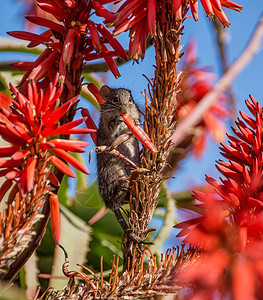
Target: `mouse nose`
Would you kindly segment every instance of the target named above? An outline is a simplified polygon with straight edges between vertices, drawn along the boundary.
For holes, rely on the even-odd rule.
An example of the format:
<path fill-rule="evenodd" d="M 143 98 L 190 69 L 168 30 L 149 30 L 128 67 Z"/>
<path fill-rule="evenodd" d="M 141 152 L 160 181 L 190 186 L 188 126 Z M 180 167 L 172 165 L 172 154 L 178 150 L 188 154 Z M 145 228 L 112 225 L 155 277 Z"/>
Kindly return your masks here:
<path fill-rule="evenodd" d="M 123 114 L 124 113 L 128 113 L 127 108 L 125 106 L 121 106 L 123 107 L 120 107 L 120 113 Z"/>

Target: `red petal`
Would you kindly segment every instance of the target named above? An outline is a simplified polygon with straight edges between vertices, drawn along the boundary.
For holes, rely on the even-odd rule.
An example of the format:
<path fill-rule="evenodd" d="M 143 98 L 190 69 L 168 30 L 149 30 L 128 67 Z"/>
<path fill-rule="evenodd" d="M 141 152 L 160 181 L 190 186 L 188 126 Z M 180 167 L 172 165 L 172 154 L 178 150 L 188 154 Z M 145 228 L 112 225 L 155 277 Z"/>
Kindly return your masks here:
<path fill-rule="evenodd" d="M 78 128 L 74 129 L 69 129 L 65 131 L 64 130 L 64 134 L 90 134 L 97 133 L 97 130 L 93 129 L 85 128 Z"/>
<path fill-rule="evenodd" d="M 76 177 L 72 170 L 65 164 L 62 160 L 55 156 L 50 156 L 49 161 L 63 173 L 68 176 L 75 178 Z"/>
<path fill-rule="evenodd" d="M 100 51 L 101 49 L 100 35 L 99 34 L 94 22 L 93 22 L 89 20 L 87 23 L 88 28 L 90 32 L 90 36 L 92 41 L 92 44 L 94 48 L 96 51 Z"/>
<path fill-rule="evenodd" d="M 155 146 L 153 144 L 148 136 L 139 125 L 137 125 L 133 119 L 126 113 L 123 113 L 122 115 L 122 119 L 123 117 L 125 123 L 127 126 L 138 140 L 148 149 L 153 152 L 157 152 L 157 150 Z"/>
<path fill-rule="evenodd" d="M 200 0 L 208 17 L 212 17 L 214 15 L 212 7 L 210 0 Z"/>
<path fill-rule="evenodd" d="M 105 20 L 111 23 L 113 22 L 115 18 L 115 14 L 112 12 L 108 10 L 104 7 L 97 1 L 92 1 L 91 4 L 94 9 L 95 10 L 97 15 L 102 17 L 106 19 Z"/>
<path fill-rule="evenodd" d="M 50 125 L 48 126 L 50 126 L 60 119 L 61 117 L 65 115 L 65 114 L 70 108 L 78 99 L 79 96 L 75 96 L 75 97 L 65 103 L 57 108 L 53 113 L 51 116 L 45 123 Z"/>
<path fill-rule="evenodd" d="M 48 72 L 50 68 L 55 62 L 58 56 L 58 54 L 56 51 L 52 53 L 37 66 L 37 67 L 33 69 L 28 78 L 30 80 L 34 80 L 37 82 L 41 79 L 42 79 L 44 75 Z"/>
<path fill-rule="evenodd" d="M 101 98 L 99 89 L 97 88 L 95 84 L 91 83 L 88 83 L 87 86 L 89 90 L 96 98 L 100 105 L 101 105 L 105 102 L 106 102 L 105 100 Z"/>
<path fill-rule="evenodd" d="M 46 27 L 58 32 L 63 32 L 65 30 L 64 26 L 61 25 L 52 21 L 41 17 L 35 16 L 26 16 L 25 18 L 32 23 L 36 24 L 37 25 Z"/>
<path fill-rule="evenodd" d="M 62 57 L 64 62 L 66 66 L 69 66 L 74 52 L 75 42 L 76 35 L 76 31 L 72 28 L 70 28 L 67 33 L 66 39 L 65 39 L 62 53 Z"/>
<path fill-rule="evenodd" d="M 13 160 L 19 160 L 24 158 L 27 157 L 30 152 L 27 150 L 21 150 L 23 151 L 19 151 L 13 154 L 11 157 Z"/>
<path fill-rule="evenodd" d="M 147 21 L 149 30 L 151 34 L 154 34 L 156 30 L 156 0 L 148 0 L 147 5 Z"/>
<path fill-rule="evenodd" d="M 52 234 L 55 242 L 58 243 L 59 243 L 60 231 L 60 218 L 59 203 L 58 196 L 52 193 L 49 197 L 50 208 L 51 218 L 51 222 Z"/>
<path fill-rule="evenodd" d="M 54 150 L 53 148 L 53 152 L 61 158 L 69 163 L 74 167 L 78 169 L 84 173 L 89 174 L 88 169 L 78 160 L 70 154 L 68 153 L 64 150 L 55 148 Z"/>
<path fill-rule="evenodd" d="M 32 191 L 34 186 L 35 174 L 37 159 L 33 157 L 29 157 L 27 161 L 26 167 L 24 169 L 21 173 L 20 181 L 21 185 L 21 193 L 22 195 L 26 195 L 26 193 Z"/>
<path fill-rule="evenodd" d="M 18 167 L 22 164 L 22 160 L 0 160 L 0 168 L 9 167 Z"/>
<path fill-rule="evenodd" d="M 62 139 L 54 139 L 50 141 L 55 145 L 56 149 L 57 148 L 73 152 L 85 152 L 85 150 L 81 148 L 89 145 L 89 143 L 82 141 L 78 141 Z"/>
<path fill-rule="evenodd" d="M 50 171 L 48 175 L 48 178 L 50 181 L 54 186 L 58 186 L 58 187 L 60 186 L 60 182 L 59 181 L 53 172 Z"/>
<path fill-rule="evenodd" d="M 45 38 L 49 38 L 53 36 L 53 34 L 52 30 L 49 29 L 40 34 L 40 36 Z M 30 42 L 27 46 L 28 48 L 32 48 L 37 46 L 41 43 L 37 42 Z M 51 39 L 50 46 L 54 44 L 53 43 Z"/>
<path fill-rule="evenodd" d="M 120 77 L 120 72 L 119 74 L 118 68 L 116 64 L 116 63 L 112 57 L 104 57 L 104 59 L 110 70 L 116 78 Z M 104 51 L 108 51 L 107 47 L 103 44 L 102 45 L 102 50 Z"/>
<path fill-rule="evenodd" d="M 11 181 L 18 177 L 20 177 L 21 173 L 21 171 L 13 170 L 9 172 L 8 172 L 5 177 L 7 178 L 5 179 L 11 180 Z"/>
<path fill-rule="evenodd" d="M 16 63 L 9 64 L 13 67 L 21 70 L 31 70 L 35 67 L 37 66 L 36 62 L 18 62 Z"/>
<path fill-rule="evenodd" d="M 239 5 L 232 1 L 228 0 L 220 0 L 222 5 L 223 6 L 224 6 L 231 9 L 239 11 L 243 11 L 242 10 L 243 7 Z"/>
<path fill-rule="evenodd" d="M 182 4 L 181 0 L 173 0 L 173 4 L 175 13 L 176 19 L 182 20 Z"/>
<path fill-rule="evenodd" d="M 45 11 L 51 14 L 59 21 L 63 21 L 63 19 L 67 19 L 68 17 L 68 15 L 64 10 L 57 7 L 53 5 L 46 3 L 44 3 L 38 2 L 38 6 Z"/>
<path fill-rule="evenodd" d="M 81 112 L 82 116 L 85 117 L 86 117 L 85 123 L 89 130 L 90 129 L 96 130 L 96 132 L 94 132 L 90 133 L 92 139 L 95 144 L 96 144 L 97 140 L 97 127 L 92 118 L 88 110 L 86 109 L 82 109 Z"/>
<path fill-rule="evenodd" d="M 10 145 L 12 146 L 8 146 L 0 147 L 0 157 L 7 157 L 11 156 L 17 151 L 20 149 L 20 146 L 16 145 Z"/>
<path fill-rule="evenodd" d="M 68 123 L 64 124 L 60 126 L 55 130 L 54 130 L 50 136 L 54 136 L 60 134 L 66 134 L 65 132 L 79 125 L 84 121 L 85 121 L 86 118 L 80 118 L 82 119 L 75 120 Z"/>
<path fill-rule="evenodd" d="M 39 35 L 30 32 L 20 31 L 13 31 L 11 32 L 6 32 L 11 36 L 20 39 L 31 41 L 39 43 L 45 43 L 53 41 L 49 38 Z"/>
<path fill-rule="evenodd" d="M 250 263 L 250 262 L 246 261 L 244 257 L 243 258 L 241 253 L 239 256 L 235 256 L 235 261 L 233 265 L 233 299 L 244 300 L 251 299 L 255 299 L 255 272 Z"/>
<path fill-rule="evenodd" d="M 127 55 L 125 51 L 121 45 L 117 40 L 117 39 L 113 37 L 111 33 L 101 24 L 98 24 L 97 27 L 100 33 L 106 38 L 113 49 L 115 50 L 119 57 L 120 57 L 125 60 L 127 60 Z"/>
<path fill-rule="evenodd" d="M 190 6 L 192 14 L 193 17 L 196 22 L 198 19 L 198 1 L 196 0 L 192 1 L 190 1 Z"/>

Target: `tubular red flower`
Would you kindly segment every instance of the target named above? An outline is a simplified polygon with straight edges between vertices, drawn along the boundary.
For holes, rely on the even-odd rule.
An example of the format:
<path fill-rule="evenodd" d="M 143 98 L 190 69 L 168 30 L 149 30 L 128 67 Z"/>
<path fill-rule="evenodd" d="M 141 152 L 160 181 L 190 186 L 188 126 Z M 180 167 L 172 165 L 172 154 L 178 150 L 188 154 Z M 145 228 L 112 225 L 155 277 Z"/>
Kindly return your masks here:
<path fill-rule="evenodd" d="M 153 144 L 148 136 L 143 130 L 127 113 L 120 114 L 124 120 L 125 123 L 135 137 L 148 149 L 152 152 L 157 152 L 157 150 L 155 146 Z"/>
<path fill-rule="evenodd" d="M 182 20 L 182 0 L 173 0 L 173 5 L 175 13 L 176 19 L 181 20 Z"/>
<path fill-rule="evenodd" d="M 109 43 L 116 52 L 116 54 L 120 57 L 125 60 L 127 60 L 127 55 L 120 43 L 118 42 L 116 38 L 114 38 L 110 32 L 101 24 L 98 24 L 97 26 L 98 30 L 102 35 L 103 37 L 107 39 Z"/>
<path fill-rule="evenodd" d="M 116 63 L 112 57 L 104 57 L 104 59 L 109 68 L 113 74 L 116 78 L 120 77 L 120 72 L 119 74 L 118 68 L 116 64 Z M 107 47 L 103 44 L 102 46 L 102 50 L 106 52 L 107 51 L 108 51 Z"/>
<path fill-rule="evenodd" d="M 101 98 L 99 89 L 97 88 L 95 84 L 92 83 L 88 83 L 87 86 L 89 90 L 95 97 L 101 106 L 104 102 L 105 102 L 105 100 Z"/>
<path fill-rule="evenodd" d="M 72 28 L 70 28 L 67 33 L 66 40 L 65 38 L 62 54 L 62 58 L 66 66 L 69 66 L 71 61 L 74 50 L 75 44 L 76 33 L 74 29 Z"/>
<path fill-rule="evenodd" d="M 56 156 L 50 156 L 49 159 L 49 161 L 63 173 L 68 176 L 75 178 L 76 177 L 72 170 L 60 159 Z"/>
<path fill-rule="evenodd" d="M 46 43 L 53 41 L 50 38 L 39 35 L 33 33 L 22 31 L 14 31 L 10 32 L 6 32 L 11 36 L 20 39 L 27 40 L 32 42 L 43 43 L 43 44 Z"/>
<path fill-rule="evenodd" d="M 66 151 L 62 149 L 54 148 L 52 151 L 61 158 L 68 162 L 69 163 L 73 166 L 78 169 L 84 173 L 89 174 L 89 172 L 87 168 L 78 160 L 70 154 L 66 152 Z"/>
<path fill-rule="evenodd" d="M 107 22 L 111 23 L 113 22 L 115 18 L 115 14 L 109 11 L 104 7 L 102 5 L 99 1 L 95 1 L 93 0 L 91 3 L 92 6 L 96 12 L 97 15 L 103 17 L 104 17 Z M 111 2 L 113 1 L 108 1 Z"/>
<path fill-rule="evenodd" d="M 51 223 L 52 233 L 55 243 L 59 243 L 60 231 L 60 219 L 59 202 L 58 195 L 51 193 L 49 197 L 50 208 L 51 218 Z"/>
<path fill-rule="evenodd" d="M 29 80 L 35 80 L 36 82 L 43 78 L 44 75 L 48 72 L 50 67 L 54 64 L 58 56 L 58 54 L 56 51 L 50 54 L 50 55 L 34 68 L 28 77 Z"/>
<path fill-rule="evenodd" d="M 53 139 L 52 142 L 56 148 L 58 148 L 69 151 L 74 152 L 84 152 L 86 151 L 82 148 L 89 145 L 89 143 L 82 141 L 67 140 L 63 139 Z"/>
<path fill-rule="evenodd" d="M 50 28 L 51 29 L 58 32 L 62 32 L 64 31 L 64 27 L 61 25 L 52 21 L 41 17 L 35 16 L 26 16 L 25 18 L 29 21 L 37 25 L 38 25 Z"/>
<path fill-rule="evenodd" d="M 36 158 L 32 157 L 29 157 L 27 161 L 27 163 L 21 174 L 20 181 L 20 185 L 21 185 L 20 189 L 22 196 L 25 196 L 27 192 L 31 192 L 33 189 L 35 177 L 35 173 L 37 161 Z"/>
<path fill-rule="evenodd" d="M 150 34 L 154 34 L 156 30 L 156 0 L 148 0 L 147 9 L 148 13 L 147 14 L 147 18 L 148 26 Z"/>
<path fill-rule="evenodd" d="M 54 5 L 47 3 L 45 3 L 38 1 L 38 4 L 41 9 L 51 14 L 60 22 L 64 21 L 63 20 L 68 18 L 68 14 L 62 9 Z"/>
<path fill-rule="evenodd" d="M 90 134 L 93 141 L 96 146 L 97 140 L 97 129 L 96 125 L 93 120 L 88 110 L 86 109 L 82 109 L 81 112 L 82 116 L 85 117 L 85 123 L 88 129 L 89 128 L 96 130 Z"/>
<path fill-rule="evenodd" d="M 92 41 L 93 46 L 96 52 L 99 52 L 101 49 L 101 45 L 100 36 L 95 24 L 95 23 L 89 20 L 87 22 L 87 26 L 90 32 L 90 36 Z"/>

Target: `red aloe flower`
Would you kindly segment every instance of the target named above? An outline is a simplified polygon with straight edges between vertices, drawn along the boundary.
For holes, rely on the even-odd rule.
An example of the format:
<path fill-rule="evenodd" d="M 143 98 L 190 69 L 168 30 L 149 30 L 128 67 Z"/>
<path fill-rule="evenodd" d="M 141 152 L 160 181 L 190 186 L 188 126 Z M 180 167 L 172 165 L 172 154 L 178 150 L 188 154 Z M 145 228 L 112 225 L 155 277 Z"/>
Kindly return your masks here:
<path fill-rule="evenodd" d="M 188 116 L 195 108 L 199 102 L 213 87 L 214 74 L 208 72 L 205 68 L 196 67 L 196 49 L 195 44 L 192 40 L 189 44 L 185 54 L 185 65 L 184 70 L 185 74 L 180 84 L 180 91 L 177 96 L 178 106 L 176 116 L 177 121 L 179 122 Z M 195 129 L 192 142 L 194 157 L 199 157 L 205 149 L 207 134 L 210 133 L 216 142 L 223 142 L 226 130 L 223 120 L 229 117 L 229 112 L 227 108 L 227 97 L 221 94 L 217 102 L 210 107 L 205 113 L 202 120 Z"/>
<path fill-rule="evenodd" d="M 11 157 L 11 159 L 5 159 L 0 161 L 0 169 L 1 175 L 6 177 L 9 182 L 18 182 L 20 186 L 20 191 L 22 195 L 32 191 L 34 186 L 35 180 L 37 180 L 35 170 L 48 170 L 48 178 L 53 183 L 58 181 L 53 173 L 50 171 L 49 162 L 54 165 L 64 173 L 75 178 L 74 174 L 71 170 L 62 160 L 68 162 L 76 168 L 86 173 L 89 173 L 86 167 L 66 151 L 83 152 L 83 148 L 89 144 L 82 141 L 73 141 L 62 139 L 51 139 L 57 135 L 74 133 L 75 127 L 84 121 L 85 118 L 67 123 L 61 126 L 58 122 L 61 117 L 66 114 L 72 105 L 77 101 L 78 97 L 75 97 L 59 107 L 58 100 L 62 92 L 62 85 L 57 87 L 58 75 L 56 77 L 44 94 L 42 89 L 39 91 L 34 80 L 28 84 L 27 98 L 15 87 L 11 84 L 11 90 L 15 96 L 11 101 L 11 105 L 8 110 L 3 107 L 0 108 L 0 114 L 6 118 L 9 122 L 0 122 L 0 133 L 3 138 L 12 145 L 0 148 L 0 157 Z M 94 129 L 81 129 L 81 133 L 93 133 Z M 3 192 L 1 196 L 5 196 Z"/>
<path fill-rule="evenodd" d="M 158 151 L 148 136 L 140 126 L 126 113 L 121 114 L 121 115 L 125 123 L 135 137 L 148 149 L 152 152 L 156 152 Z"/>
<path fill-rule="evenodd" d="M 57 243 L 59 243 L 60 229 L 60 221 L 59 202 L 58 195 L 51 193 L 49 199 L 50 204 L 51 222 L 52 232 L 54 240 Z"/>
<path fill-rule="evenodd" d="M 126 0 L 120 7 L 117 12 L 113 24 L 115 27 L 114 33 L 117 35 L 125 31 L 129 30 L 130 40 L 129 53 L 132 58 L 137 60 L 141 57 L 143 59 L 146 48 L 146 41 L 149 34 L 154 35 L 156 30 L 156 19 L 157 17 L 161 19 L 163 23 L 169 23 L 169 20 L 166 20 L 166 10 L 173 10 L 178 21 L 183 21 L 190 6 L 194 20 L 198 20 L 198 0 L 175 0 L 171 1 L 149 0 Z M 209 18 L 213 18 L 215 14 L 225 27 L 230 25 L 230 24 L 224 12 L 222 7 L 227 7 L 234 10 L 241 11 L 243 7 L 229 0 L 200 0 Z"/>
<path fill-rule="evenodd" d="M 178 236 L 186 236 L 184 240 L 201 253 L 194 263 L 180 271 L 177 280 L 190 283 L 195 287 L 192 299 L 213 299 L 221 292 L 221 298 L 227 297 L 233 299 L 261 299 L 263 295 L 261 288 L 263 276 L 263 179 L 263 154 L 262 149 L 263 119 L 262 108 L 251 95 L 250 100 L 245 102 L 252 115 L 252 118 L 243 112 L 239 112 L 242 119 L 238 119 L 236 123 L 238 129 L 232 128 L 235 136 L 229 135 L 229 145 L 222 145 L 222 154 L 228 161 L 218 161 L 217 168 L 223 176 L 220 183 L 210 177 L 205 178 L 214 189 L 214 194 L 194 192 L 194 198 L 202 203 L 198 205 L 203 212 L 199 217 L 180 223 L 175 227 L 183 229 Z"/>
<path fill-rule="evenodd" d="M 28 83 L 27 79 L 34 79 L 43 89 L 49 81 L 49 78 L 54 76 L 58 72 L 65 82 L 69 95 L 68 99 L 79 93 L 81 86 L 81 81 L 76 80 L 76 88 L 71 85 L 71 78 L 80 78 L 83 66 L 83 60 L 93 60 L 99 58 L 104 58 L 110 69 L 117 78 L 119 74 L 116 64 L 113 59 L 114 56 L 119 56 L 124 59 L 127 59 L 127 54 L 115 37 L 101 24 L 97 24 L 90 19 L 94 12 L 99 16 L 103 17 L 108 24 L 114 20 L 115 15 L 107 10 L 100 1 L 90 0 L 92 1 L 65 1 L 59 0 L 53 1 L 41 0 L 37 0 L 38 6 L 45 12 L 50 14 L 52 18 L 36 16 L 30 16 L 26 17 L 29 22 L 41 26 L 47 27 L 49 29 L 41 34 L 34 34 L 29 32 L 19 31 L 9 32 L 10 36 L 30 41 L 29 47 L 33 47 L 41 43 L 48 47 L 38 59 L 35 63 L 18 63 L 13 66 L 27 71 L 22 80 L 21 85 L 22 94 L 26 92 Z M 108 51 L 108 45 L 114 50 Z"/>
<path fill-rule="evenodd" d="M 10 95 L 6 94 L 2 92 L 0 92 L 0 107 L 7 109 L 9 106 L 11 102 L 11 98 Z M 0 120 L 5 121 L 5 122 L 9 120 L 6 119 L 6 117 L 0 115 Z"/>

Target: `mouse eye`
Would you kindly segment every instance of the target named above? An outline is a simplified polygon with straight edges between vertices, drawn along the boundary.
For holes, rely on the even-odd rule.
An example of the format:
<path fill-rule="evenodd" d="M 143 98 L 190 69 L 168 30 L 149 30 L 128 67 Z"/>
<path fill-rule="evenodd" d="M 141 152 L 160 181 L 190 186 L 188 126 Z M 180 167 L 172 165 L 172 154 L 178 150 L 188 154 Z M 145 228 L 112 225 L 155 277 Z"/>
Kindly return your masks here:
<path fill-rule="evenodd" d="M 129 102 L 132 102 L 132 98 L 130 96 L 129 98 Z"/>
<path fill-rule="evenodd" d="M 118 102 L 118 98 L 116 97 L 114 97 L 113 100 L 113 102 Z"/>

